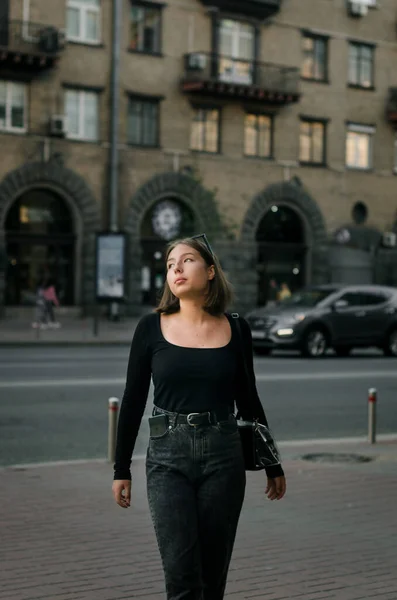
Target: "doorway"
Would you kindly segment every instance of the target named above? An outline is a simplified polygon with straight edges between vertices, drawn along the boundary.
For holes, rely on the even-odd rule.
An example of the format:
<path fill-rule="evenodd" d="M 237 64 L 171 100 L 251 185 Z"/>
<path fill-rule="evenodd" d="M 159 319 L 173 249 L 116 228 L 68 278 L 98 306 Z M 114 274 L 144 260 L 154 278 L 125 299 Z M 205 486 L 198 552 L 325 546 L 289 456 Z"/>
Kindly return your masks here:
<path fill-rule="evenodd" d="M 222 82 L 237 83 L 248 85 L 252 84 L 253 80 L 253 63 L 255 55 L 255 27 L 247 23 L 223 18 L 220 22 L 219 33 L 219 77 Z"/>
<path fill-rule="evenodd" d="M 157 305 L 161 296 L 166 278 L 165 261 L 165 254 L 168 242 L 178 238 L 187 237 L 194 234 L 194 216 L 191 210 L 176 198 L 169 198 L 157 202 L 146 214 L 141 227 L 141 242 L 142 254 L 141 277 L 141 301 L 144 306 L 153 306 Z"/>
<path fill-rule="evenodd" d="M 60 196 L 47 189 L 34 189 L 25 193 L 14 202 L 6 216 L 6 252 L 8 257 L 5 299 L 7 305 L 31 305 L 35 303 L 36 289 L 41 280 L 45 278 L 53 280 L 61 303 L 65 305 L 74 305 L 75 255 L 75 238 L 73 218 L 68 206 Z"/>
<path fill-rule="evenodd" d="M 274 204 L 268 210 L 260 222 L 256 233 L 257 249 L 258 253 L 257 258 L 258 283 L 257 296 L 257 303 L 259 307 L 280 299 L 280 295 L 298 290 L 306 284 L 306 268 L 308 248 L 306 241 L 304 224 L 299 214 L 290 207 L 280 204 Z"/>

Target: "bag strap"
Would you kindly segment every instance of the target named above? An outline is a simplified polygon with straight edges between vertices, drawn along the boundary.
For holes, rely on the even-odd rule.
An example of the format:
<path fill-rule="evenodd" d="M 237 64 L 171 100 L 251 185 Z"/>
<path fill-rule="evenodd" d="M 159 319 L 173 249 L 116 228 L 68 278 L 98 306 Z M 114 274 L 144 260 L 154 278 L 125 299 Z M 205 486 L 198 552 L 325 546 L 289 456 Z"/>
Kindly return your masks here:
<path fill-rule="evenodd" d="M 251 390 L 250 378 L 249 373 L 244 345 L 244 340 L 241 326 L 240 315 L 237 313 L 232 313 L 231 316 L 235 321 L 238 334 L 240 343 L 243 362 L 245 375 L 247 382 L 248 391 L 250 392 Z M 237 419 L 241 413 L 237 412 Z"/>

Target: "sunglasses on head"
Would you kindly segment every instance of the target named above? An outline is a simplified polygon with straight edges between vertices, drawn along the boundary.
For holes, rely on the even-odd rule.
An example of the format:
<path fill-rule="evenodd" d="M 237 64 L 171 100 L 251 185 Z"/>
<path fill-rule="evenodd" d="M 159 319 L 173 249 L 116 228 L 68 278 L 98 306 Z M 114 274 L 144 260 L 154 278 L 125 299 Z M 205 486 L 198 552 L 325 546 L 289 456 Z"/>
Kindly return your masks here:
<path fill-rule="evenodd" d="M 211 255 L 212 257 L 214 254 L 212 248 L 209 242 L 205 233 L 201 234 L 193 236 L 192 237 L 191 239 L 195 239 L 202 240 L 207 249 Z"/>

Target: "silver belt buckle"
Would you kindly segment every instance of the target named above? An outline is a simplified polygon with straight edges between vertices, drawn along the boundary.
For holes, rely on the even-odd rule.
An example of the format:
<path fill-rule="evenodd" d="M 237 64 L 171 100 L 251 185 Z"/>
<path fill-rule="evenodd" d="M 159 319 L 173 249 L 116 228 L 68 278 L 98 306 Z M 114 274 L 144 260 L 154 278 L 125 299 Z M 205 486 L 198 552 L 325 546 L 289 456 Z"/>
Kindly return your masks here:
<path fill-rule="evenodd" d="M 190 426 L 194 427 L 198 425 L 196 425 L 191 423 L 191 418 L 195 416 L 202 414 L 200 413 L 191 413 L 187 415 L 187 422 Z"/>

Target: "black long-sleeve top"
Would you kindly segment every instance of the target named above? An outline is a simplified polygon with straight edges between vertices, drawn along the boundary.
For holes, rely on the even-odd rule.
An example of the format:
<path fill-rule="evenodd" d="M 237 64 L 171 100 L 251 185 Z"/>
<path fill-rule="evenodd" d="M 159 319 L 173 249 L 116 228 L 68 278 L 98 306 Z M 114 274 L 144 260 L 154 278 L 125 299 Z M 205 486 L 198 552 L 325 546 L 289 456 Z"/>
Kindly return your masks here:
<path fill-rule="evenodd" d="M 249 325 L 244 319 L 240 317 L 242 340 L 237 330 L 234 318 L 228 315 L 232 333 L 230 342 L 225 346 L 217 348 L 188 348 L 175 345 L 167 341 L 162 334 L 159 313 L 153 313 L 143 317 L 138 324 L 133 337 L 128 364 L 126 384 L 119 417 L 114 472 L 114 479 L 131 479 L 130 468 L 132 455 L 147 400 L 151 378 L 153 378 L 155 406 L 171 412 L 186 414 L 193 412 L 205 412 L 224 413 L 226 409 L 233 413 L 236 407 L 242 418 L 246 420 L 256 419 L 267 426 L 267 419 L 257 392 L 253 363 L 252 340 Z M 284 473 L 280 465 L 266 468 L 268 477 L 276 477 Z M 249 381 L 244 367 L 243 351 L 247 361 Z"/>

